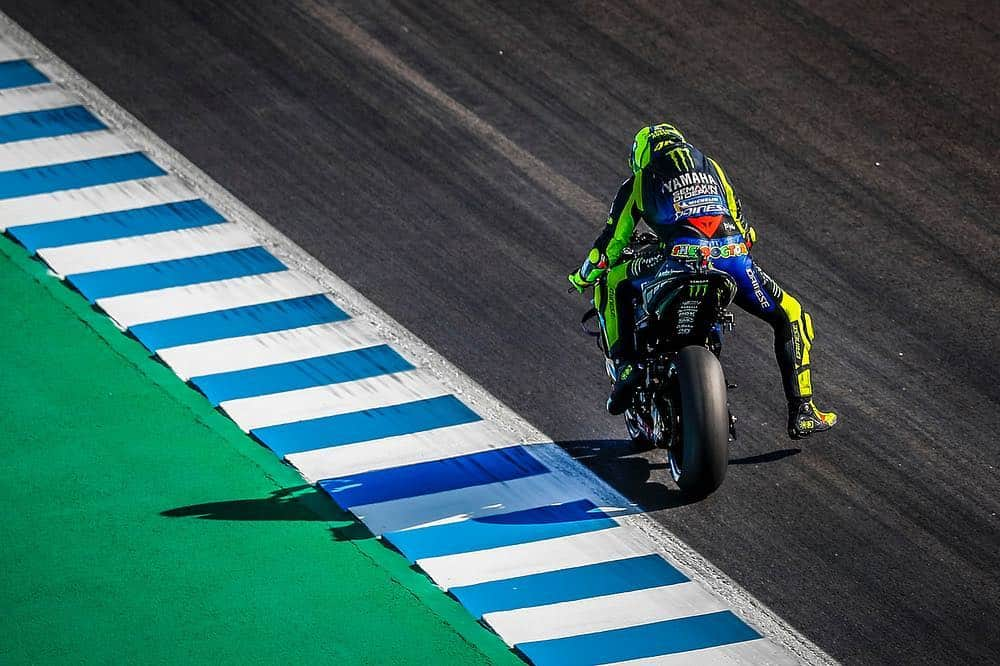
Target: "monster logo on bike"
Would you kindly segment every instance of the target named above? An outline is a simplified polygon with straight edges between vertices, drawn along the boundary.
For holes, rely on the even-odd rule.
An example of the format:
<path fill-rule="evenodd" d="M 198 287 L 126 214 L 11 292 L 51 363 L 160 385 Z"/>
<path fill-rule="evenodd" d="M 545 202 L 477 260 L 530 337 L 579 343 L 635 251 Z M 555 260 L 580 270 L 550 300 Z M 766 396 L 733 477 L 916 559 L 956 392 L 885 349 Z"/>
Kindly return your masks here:
<path fill-rule="evenodd" d="M 733 317 L 727 310 L 736 293 L 736 284 L 728 274 L 712 267 L 699 250 L 688 256 L 687 245 L 681 251 L 675 245 L 673 254 L 681 259 L 667 262 L 641 290 L 641 297 L 635 305 L 644 314 L 635 331 L 636 346 L 641 358 L 634 371 L 641 376 L 631 407 L 624 412 L 626 426 L 632 439 L 665 451 L 671 475 L 682 491 L 694 497 L 704 496 L 714 491 L 723 481 L 728 461 L 729 437 L 735 435 L 734 421 L 728 410 L 727 385 L 718 356 L 721 352 L 723 327 L 731 327 Z M 658 242 L 652 235 L 641 235 L 622 253 L 626 261 L 641 256 Z M 615 380 L 613 367 L 609 366 L 609 372 Z"/>

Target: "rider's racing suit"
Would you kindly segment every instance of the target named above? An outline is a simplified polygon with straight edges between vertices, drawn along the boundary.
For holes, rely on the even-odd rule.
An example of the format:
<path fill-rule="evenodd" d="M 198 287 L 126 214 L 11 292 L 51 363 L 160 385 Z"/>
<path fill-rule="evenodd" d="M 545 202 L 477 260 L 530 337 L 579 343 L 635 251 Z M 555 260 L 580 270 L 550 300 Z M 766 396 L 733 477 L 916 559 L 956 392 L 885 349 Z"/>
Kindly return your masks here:
<path fill-rule="evenodd" d="M 607 222 L 577 274 L 569 277 L 575 285 L 593 283 L 607 269 L 607 278 L 597 287 L 594 299 L 600 318 L 609 357 L 621 368 L 635 360 L 632 298 L 668 259 L 707 256 L 714 267 L 728 273 L 739 285 L 735 304 L 772 325 L 775 336 L 775 351 L 790 409 L 789 433 L 796 438 L 833 426 L 837 416 L 819 412 L 812 403 L 810 352 L 814 339 L 811 317 L 796 300 L 757 265 L 749 252 L 756 238 L 755 230 L 744 222 L 738 197 L 718 163 L 687 142 L 663 142 L 661 150 L 651 140 L 648 162 L 621 185 L 612 205 Z M 618 263 L 623 250 L 630 242 L 638 220 L 644 221 L 661 241 L 658 252 L 641 254 L 627 262 Z"/>

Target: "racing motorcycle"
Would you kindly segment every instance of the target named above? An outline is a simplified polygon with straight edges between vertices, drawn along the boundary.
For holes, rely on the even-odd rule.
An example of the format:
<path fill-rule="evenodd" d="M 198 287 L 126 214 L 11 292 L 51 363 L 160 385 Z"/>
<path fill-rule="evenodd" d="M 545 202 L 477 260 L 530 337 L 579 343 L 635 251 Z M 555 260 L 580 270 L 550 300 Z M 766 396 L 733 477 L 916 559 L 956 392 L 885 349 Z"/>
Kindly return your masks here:
<path fill-rule="evenodd" d="M 668 260 L 632 301 L 635 309 L 634 330 L 640 379 L 632 404 L 624 413 L 626 429 L 633 442 L 665 451 L 671 476 L 683 493 L 691 497 L 704 497 L 716 490 L 723 482 L 727 468 L 730 437 L 736 438 L 735 419 L 729 412 L 726 381 L 720 361 L 723 333 L 734 329 L 734 316 L 728 309 L 738 291 L 735 281 L 725 272 L 713 268 L 707 256 Z M 659 243 L 657 237 L 649 233 L 639 235 L 625 250 L 622 259 L 627 261 Z M 587 321 L 598 315 L 592 307 L 580 321 L 584 332 L 598 338 L 603 349 L 604 341 L 600 331 L 587 327 Z M 612 382 L 617 379 L 614 364 L 609 359 L 605 366 Z"/>

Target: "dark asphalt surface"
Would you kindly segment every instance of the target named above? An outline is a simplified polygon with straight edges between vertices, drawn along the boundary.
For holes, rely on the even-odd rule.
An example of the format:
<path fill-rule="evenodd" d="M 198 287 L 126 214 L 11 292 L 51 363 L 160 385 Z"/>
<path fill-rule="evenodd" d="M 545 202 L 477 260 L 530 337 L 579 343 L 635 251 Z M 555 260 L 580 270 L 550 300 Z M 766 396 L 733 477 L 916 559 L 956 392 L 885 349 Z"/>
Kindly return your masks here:
<path fill-rule="evenodd" d="M 1000 663 L 1000 403 L 997 329 L 1000 322 L 1000 132 L 1000 2 L 849 0 L 664 3 L 358 2 L 171 2 L 4 0 L 0 7 L 200 167 L 517 411 L 565 446 L 820 646 L 846 663 Z M 814 371 L 820 405 L 838 409 L 843 422 L 833 434 L 797 445 L 785 437 L 783 405 L 768 327 L 743 314 L 725 355 L 741 432 L 723 490 L 704 502 L 682 506 L 649 453 L 630 453 L 619 422 L 601 413 L 605 387 L 599 351 L 574 330 L 584 299 L 565 293 L 565 275 L 583 256 L 626 169 L 631 134 L 645 121 L 672 120 L 727 169 L 761 235 L 755 254 L 762 266 L 806 305 L 817 323 Z"/>

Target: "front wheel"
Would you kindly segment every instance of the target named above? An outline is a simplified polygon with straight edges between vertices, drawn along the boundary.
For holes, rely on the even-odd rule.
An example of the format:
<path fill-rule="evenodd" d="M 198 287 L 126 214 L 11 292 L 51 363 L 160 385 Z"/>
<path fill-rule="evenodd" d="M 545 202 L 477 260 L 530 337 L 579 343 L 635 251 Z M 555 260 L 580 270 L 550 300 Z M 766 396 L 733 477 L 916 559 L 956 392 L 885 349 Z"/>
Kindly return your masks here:
<path fill-rule="evenodd" d="M 727 386 L 720 362 L 712 352 L 701 346 L 689 346 L 680 350 L 674 360 L 674 376 L 672 401 L 679 401 L 679 426 L 675 432 L 681 436 L 669 446 L 668 454 L 672 476 L 682 491 L 692 496 L 706 497 L 723 483 L 728 463 L 729 415 L 727 401 Z"/>

